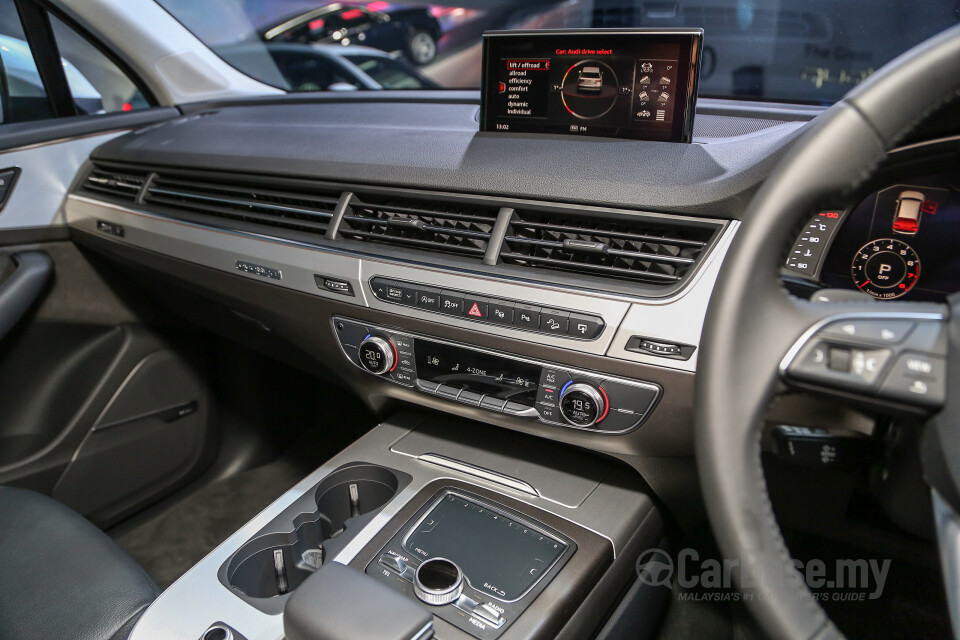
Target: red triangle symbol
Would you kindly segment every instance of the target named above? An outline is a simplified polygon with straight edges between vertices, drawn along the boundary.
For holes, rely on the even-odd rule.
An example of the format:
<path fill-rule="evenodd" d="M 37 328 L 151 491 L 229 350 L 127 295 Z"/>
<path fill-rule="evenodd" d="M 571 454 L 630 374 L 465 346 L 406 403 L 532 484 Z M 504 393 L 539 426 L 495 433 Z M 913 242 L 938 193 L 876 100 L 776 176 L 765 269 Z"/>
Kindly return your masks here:
<path fill-rule="evenodd" d="M 479 308 L 477 303 L 474 303 L 468 312 L 468 316 L 469 315 L 476 317 L 482 317 L 482 313 Z"/>

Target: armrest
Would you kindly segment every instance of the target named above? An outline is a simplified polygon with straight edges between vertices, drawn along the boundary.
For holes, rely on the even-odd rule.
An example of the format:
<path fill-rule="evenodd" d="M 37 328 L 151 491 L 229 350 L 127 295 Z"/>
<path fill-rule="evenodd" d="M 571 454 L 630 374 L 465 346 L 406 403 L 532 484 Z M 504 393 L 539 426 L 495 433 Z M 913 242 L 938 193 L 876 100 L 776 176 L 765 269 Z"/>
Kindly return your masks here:
<path fill-rule="evenodd" d="M 16 268 L 10 276 L 0 284 L 0 340 L 13 328 L 39 297 L 53 273 L 53 263 L 47 254 L 37 251 L 29 251 L 15 254 L 11 257 Z"/>
<path fill-rule="evenodd" d="M 433 615 L 420 605 L 359 571 L 338 563 L 333 562 L 324 565 L 298 587 L 285 606 L 283 617 L 286 640 L 428 640 L 433 637 Z"/>

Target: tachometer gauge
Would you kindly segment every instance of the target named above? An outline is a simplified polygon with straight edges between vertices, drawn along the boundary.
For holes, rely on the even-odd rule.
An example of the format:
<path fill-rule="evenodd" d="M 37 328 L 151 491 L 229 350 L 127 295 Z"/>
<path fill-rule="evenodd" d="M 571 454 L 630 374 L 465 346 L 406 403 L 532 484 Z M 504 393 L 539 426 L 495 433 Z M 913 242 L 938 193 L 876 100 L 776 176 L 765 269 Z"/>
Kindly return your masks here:
<path fill-rule="evenodd" d="M 910 291 L 917 282 L 920 274 L 920 259 L 914 250 L 904 242 L 896 239 L 885 238 L 872 241 L 863 246 L 854 257 L 851 268 L 853 280 L 858 288 L 879 299 L 891 299 L 899 297 Z"/>

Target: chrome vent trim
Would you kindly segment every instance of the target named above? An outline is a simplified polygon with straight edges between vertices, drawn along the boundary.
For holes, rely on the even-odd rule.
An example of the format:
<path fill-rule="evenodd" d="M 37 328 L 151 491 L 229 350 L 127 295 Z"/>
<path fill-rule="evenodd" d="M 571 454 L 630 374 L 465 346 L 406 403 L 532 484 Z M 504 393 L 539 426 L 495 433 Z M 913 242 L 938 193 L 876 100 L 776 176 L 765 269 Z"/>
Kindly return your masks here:
<path fill-rule="evenodd" d="M 81 189 L 99 196 L 105 195 L 110 197 L 128 202 L 136 202 L 139 195 L 149 175 L 148 171 L 141 171 L 124 168 L 117 168 L 107 165 L 94 165 L 83 181 Z"/>
<path fill-rule="evenodd" d="M 346 239 L 458 255 L 483 260 L 499 210 L 497 206 L 481 207 L 400 197 L 373 196 L 360 194 L 351 199 L 338 230 L 338 235 Z"/>
<path fill-rule="evenodd" d="M 340 197 L 339 191 L 285 188 L 274 186 L 266 187 L 248 178 L 222 179 L 187 177 L 158 171 L 152 178 L 144 191 L 143 204 L 249 223 L 262 224 L 316 234 L 325 235 Z"/>
<path fill-rule="evenodd" d="M 666 217 L 654 219 L 650 217 L 578 215 L 573 212 L 566 213 L 515 211 L 507 230 L 499 257 L 504 264 L 541 269 L 548 269 L 583 275 L 668 285 L 678 283 L 692 272 L 722 228 L 721 224 L 708 222 L 672 220 Z"/>

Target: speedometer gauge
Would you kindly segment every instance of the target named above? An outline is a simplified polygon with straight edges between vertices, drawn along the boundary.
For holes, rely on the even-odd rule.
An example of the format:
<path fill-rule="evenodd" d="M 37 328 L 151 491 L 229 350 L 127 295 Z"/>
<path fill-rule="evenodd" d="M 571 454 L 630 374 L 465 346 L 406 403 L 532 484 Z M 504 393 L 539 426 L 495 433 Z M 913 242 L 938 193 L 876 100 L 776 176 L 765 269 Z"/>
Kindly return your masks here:
<path fill-rule="evenodd" d="M 887 238 L 872 241 L 863 246 L 854 257 L 851 268 L 853 280 L 858 288 L 879 299 L 891 299 L 899 297 L 910 291 L 919 279 L 920 271 L 920 260 L 915 251 L 903 241 Z"/>

